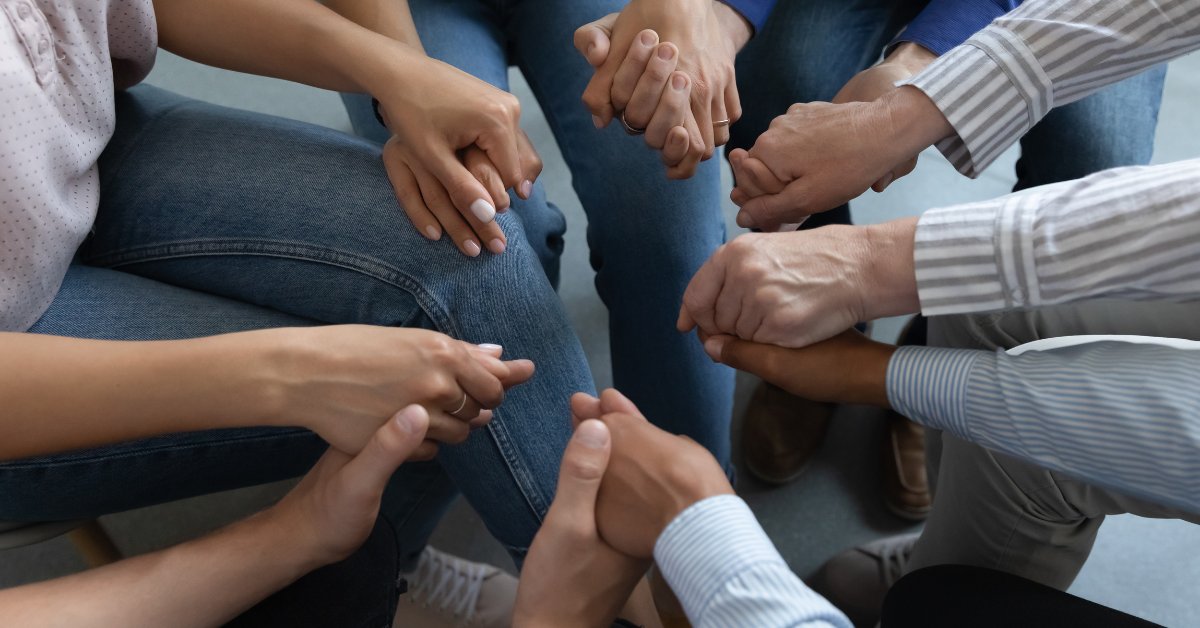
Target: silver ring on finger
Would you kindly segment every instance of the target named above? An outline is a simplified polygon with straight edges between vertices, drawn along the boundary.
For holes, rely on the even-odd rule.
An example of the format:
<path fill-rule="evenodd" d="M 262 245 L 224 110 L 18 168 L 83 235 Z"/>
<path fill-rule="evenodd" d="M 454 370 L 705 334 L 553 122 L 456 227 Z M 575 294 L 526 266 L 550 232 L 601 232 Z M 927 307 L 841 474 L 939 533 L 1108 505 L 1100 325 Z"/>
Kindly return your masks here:
<path fill-rule="evenodd" d="M 461 402 L 459 407 L 454 411 L 449 413 L 453 416 L 457 417 L 459 412 L 463 410 L 467 404 L 468 396 L 466 392 L 463 393 L 463 398 Z"/>
<path fill-rule="evenodd" d="M 713 128 L 720 128 L 729 126 L 731 121 L 728 118 L 723 120 L 713 122 Z"/>
<path fill-rule="evenodd" d="M 619 118 L 621 123 L 626 133 L 633 136 L 643 135 L 647 129 L 643 128 L 637 128 L 630 125 L 626 119 L 625 111 L 623 109 Z"/>

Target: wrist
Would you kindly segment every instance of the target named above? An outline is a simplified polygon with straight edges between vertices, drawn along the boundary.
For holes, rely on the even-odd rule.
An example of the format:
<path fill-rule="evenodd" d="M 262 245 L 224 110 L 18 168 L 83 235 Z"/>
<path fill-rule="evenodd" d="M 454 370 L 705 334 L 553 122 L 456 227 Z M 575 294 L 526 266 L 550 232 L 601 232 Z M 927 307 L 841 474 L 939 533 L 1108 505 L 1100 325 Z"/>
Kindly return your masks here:
<path fill-rule="evenodd" d="M 892 133 L 892 141 L 888 144 L 893 146 L 899 159 L 908 159 L 916 155 L 926 148 L 952 135 L 955 131 L 935 103 L 921 90 L 910 85 L 904 85 L 883 95 L 875 104 L 883 108 L 883 113 L 889 120 Z"/>
<path fill-rule="evenodd" d="M 735 54 L 745 46 L 753 34 L 753 28 L 751 24 L 743 15 L 721 0 L 711 0 L 714 13 L 731 48 Z"/>
<path fill-rule="evenodd" d="M 863 227 L 865 240 L 864 247 L 869 257 L 865 265 L 864 289 L 862 297 L 865 320 L 916 313 L 920 311 L 920 305 L 915 275 L 914 254 L 914 243 L 917 218 L 907 218 Z"/>

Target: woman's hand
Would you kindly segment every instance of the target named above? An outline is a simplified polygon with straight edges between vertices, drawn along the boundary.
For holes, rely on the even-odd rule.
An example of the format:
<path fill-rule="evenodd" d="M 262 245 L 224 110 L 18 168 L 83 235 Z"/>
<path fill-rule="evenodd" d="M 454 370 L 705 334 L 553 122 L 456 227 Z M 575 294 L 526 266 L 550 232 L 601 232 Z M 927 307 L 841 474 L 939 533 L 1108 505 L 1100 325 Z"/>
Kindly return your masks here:
<path fill-rule="evenodd" d="M 520 106 L 516 97 L 446 64 L 410 51 L 396 81 L 372 93 L 381 101 L 380 112 L 393 136 L 384 149 L 384 163 L 401 204 L 417 230 L 431 240 L 439 240 L 443 232 L 448 233 L 462 252 L 471 257 L 479 255 L 483 247 L 496 254 L 505 251 L 506 239 L 493 218 L 510 205 L 506 189 L 512 189 L 523 199 L 531 196 L 533 183 L 542 170 L 542 163 L 519 124 Z"/>
<path fill-rule="evenodd" d="M 352 325 L 250 332 L 268 357 L 264 390 L 269 398 L 269 422 L 310 428 L 336 448 L 350 454 L 359 451 L 377 429 L 403 407 L 416 403 L 426 408 L 430 416 L 428 440 L 452 444 L 464 441 L 472 428 L 486 424 L 503 399 L 505 390 L 528 380 L 534 372 L 534 364 L 527 360 L 500 361 L 501 348 L 493 345 L 472 345 L 432 331 Z M 429 458 L 436 450 L 424 445 L 417 455 Z"/>

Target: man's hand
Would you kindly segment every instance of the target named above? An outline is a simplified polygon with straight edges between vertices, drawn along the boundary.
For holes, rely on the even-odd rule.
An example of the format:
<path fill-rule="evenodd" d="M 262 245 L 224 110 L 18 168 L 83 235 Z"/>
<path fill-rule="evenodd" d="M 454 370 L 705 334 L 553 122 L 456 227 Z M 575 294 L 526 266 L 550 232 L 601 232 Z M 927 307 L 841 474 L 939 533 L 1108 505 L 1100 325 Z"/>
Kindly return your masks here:
<path fill-rule="evenodd" d="M 382 153 L 387 171 L 403 208 L 418 231 L 433 241 L 441 238 L 443 231 L 449 234 L 464 254 L 474 257 L 485 247 L 495 255 L 505 251 L 506 238 L 494 220 L 496 212 L 507 208 L 509 200 L 504 190 L 512 188 L 521 199 L 530 197 L 533 182 L 541 172 L 542 163 L 519 124 L 520 107 L 516 97 L 448 65 L 411 51 L 390 92 L 375 94 L 381 103 L 381 113 L 393 136 Z"/>
<path fill-rule="evenodd" d="M 919 311 L 912 249 L 916 222 L 915 218 L 865 227 L 831 226 L 809 231 L 744 235 L 721 247 L 698 271 L 686 289 L 677 326 L 681 332 L 697 328 L 705 335 L 731 335 L 745 340 L 799 348 L 831 337 L 861 321 Z"/>
<path fill-rule="evenodd" d="M 277 504 L 260 516 L 278 522 L 285 534 L 297 538 L 297 546 L 291 550 L 312 556 L 314 567 L 342 560 L 358 548 L 368 536 L 376 521 L 383 491 L 397 468 L 414 453 L 424 440 L 430 417 L 422 406 L 412 405 L 401 410 L 381 426 L 357 455 L 353 456 L 331 448 L 298 484 Z"/>
<path fill-rule="evenodd" d="M 799 350 L 742 340 L 729 336 L 713 336 L 706 339 L 704 344 L 706 351 L 713 360 L 753 374 L 800 397 L 819 402 L 865 404 L 888 407 L 886 376 L 889 361 L 897 347 L 873 341 L 853 329 Z"/>
<path fill-rule="evenodd" d="M 734 493 L 725 474 L 709 452 L 689 438 L 672 435 L 650 424 L 631 401 L 615 390 L 603 391 L 599 399 L 580 392 L 571 399 L 572 413 L 577 422 L 597 417 L 607 426 L 612 436 L 612 453 L 596 504 L 596 521 L 603 539 L 622 553 L 645 559 L 652 558 L 655 543 L 667 525 L 689 506 L 708 497 Z"/>
<path fill-rule="evenodd" d="M 728 125 L 740 118 L 741 110 L 734 74 L 734 58 L 752 34 L 749 24 L 728 6 L 715 0 L 634 0 L 618 15 L 608 15 L 575 31 L 575 46 L 597 70 L 582 98 L 601 128 L 623 113 L 628 126 L 646 130 L 647 143 L 662 152 L 671 178 L 690 178 L 700 160 L 710 158 L 716 147 L 728 142 Z M 681 110 L 680 101 L 685 92 L 690 94 L 690 111 Z"/>
<path fill-rule="evenodd" d="M 612 548 L 599 535 L 596 518 L 597 496 L 610 461 L 612 443 L 608 427 L 599 421 L 589 420 L 579 423 L 564 455 L 555 499 L 530 549 L 519 585 L 513 624 L 519 628 L 546 628 L 562 626 L 608 627 L 650 565 L 648 560 L 630 557 Z"/>
<path fill-rule="evenodd" d="M 887 183 L 924 149 L 951 134 L 953 130 L 938 108 L 917 88 L 906 86 L 888 92 L 871 102 L 819 103 L 794 104 L 785 115 L 776 118 L 748 153 L 739 150 L 729 153 L 739 187 L 730 197 L 741 207 L 737 219 L 739 226 L 773 230 L 780 224 L 801 222 L 805 217 L 846 203 L 876 184 Z"/>

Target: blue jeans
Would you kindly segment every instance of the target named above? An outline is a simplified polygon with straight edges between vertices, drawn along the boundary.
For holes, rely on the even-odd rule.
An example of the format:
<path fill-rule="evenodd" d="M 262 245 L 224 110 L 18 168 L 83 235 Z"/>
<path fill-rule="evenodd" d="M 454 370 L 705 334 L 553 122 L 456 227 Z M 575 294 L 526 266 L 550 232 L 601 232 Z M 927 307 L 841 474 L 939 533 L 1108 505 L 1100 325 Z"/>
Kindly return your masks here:
<path fill-rule="evenodd" d="M 793 102 L 830 101 L 848 80 L 877 61 L 885 45 L 925 6 L 924 0 L 780 0 L 764 28 L 742 51 L 737 61 L 738 84 L 745 114 L 732 128 L 728 148 L 750 148 L 774 118 L 785 113 Z M 1153 68 L 1079 101 L 1053 110 L 1021 140 L 1021 158 L 1017 165 L 1017 190 L 1082 177 L 1107 168 L 1148 163 L 1152 155 L 1154 135 L 1166 69 L 1166 65 Z M 845 205 L 812 217 L 804 225 L 808 228 L 829 224 L 850 224 L 849 208 Z"/>
<path fill-rule="evenodd" d="M 728 464 L 733 385 L 733 370 L 711 363 L 693 334 L 683 335 L 674 330 L 682 295 L 692 275 L 724 240 L 718 165 L 714 159 L 702 165 L 690 181 L 669 181 L 657 154 L 639 138 L 626 136 L 617 124 L 598 132 L 580 98 L 593 70 L 573 48 L 572 36 L 576 27 L 622 8 L 625 0 L 409 0 L 414 19 L 427 53 L 506 90 L 508 65 L 516 65 L 528 80 L 548 121 L 572 175 L 574 187 L 588 217 L 588 240 L 597 291 L 608 309 L 614 383 L 662 429 L 691 436 Z M 514 200 L 514 207 L 551 277 L 555 279 L 565 224 L 560 210 L 548 203 L 539 184 L 531 201 Z M 387 133 L 373 117 L 367 96 L 346 95 L 345 100 L 357 133 L 377 141 L 386 141 Z"/>
<path fill-rule="evenodd" d="M 552 500 L 561 453 L 570 434 L 568 394 L 594 389 L 582 350 L 516 219 L 500 216 L 511 240 L 506 255 L 466 258 L 450 247 L 426 241 L 411 228 L 397 203 L 374 144 L 321 127 L 209 105 L 143 86 L 117 96 L 118 128 L 101 159 L 101 204 L 93 235 L 83 244 L 56 300 L 31 332 L 69 336 L 134 340 L 194 337 L 257 328 L 349 323 L 430 328 L 467 341 L 502 343 L 507 356 L 534 359 L 539 370 L 531 381 L 511 391 L 489 427 L 475 432 L 462 446 L 443 447 L 436 462 L 402 466 L 386 496 L 383 511 L 397 527 L 402 554 L 410 559 L 420 551 L 457 485 L 493 533 L 519 560 Z M 315 435 L 300 429 L 253 428 L 172 435 L 91 450 L 0 464 L 0 520 L 51 520 L 80 518 L 299 475 L 307 470 L 326 447 Z"/>

